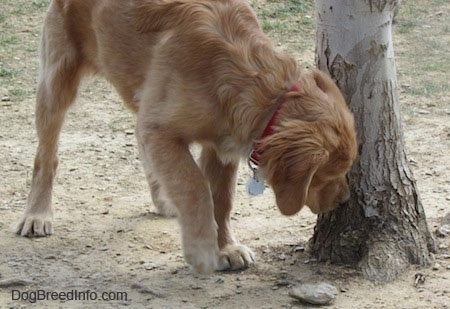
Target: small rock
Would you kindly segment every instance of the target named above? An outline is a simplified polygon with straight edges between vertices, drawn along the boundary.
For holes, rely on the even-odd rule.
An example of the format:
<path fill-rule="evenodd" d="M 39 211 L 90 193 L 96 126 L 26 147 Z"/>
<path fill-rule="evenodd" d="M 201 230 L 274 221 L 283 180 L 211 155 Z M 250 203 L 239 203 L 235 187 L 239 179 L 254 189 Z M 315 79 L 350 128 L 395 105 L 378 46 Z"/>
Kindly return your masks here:
<path fill-rule="evenodd" d="M 437 229 L 437 235 L 441 237 L 446 237 L 450 235 L 450 225 L 446 224 L 441 226 Z"/>
<path fill-rule="evenodd" d="M 420 285 L 424 284 L 426 280 L 426 276 L 424 274 L 420 273 L 416 273 L 414 277 L 414 285 L 415 287 L 419 287 Z"/>
<path fill-rule="evenodd" d="M 436 270 L 434 271 L 440 270 L 441 266 L 441 265 L 437 263 L 433 265 L 432 270 Z"/>
<path fill-rule="evenodd" d="M 3 279 L 5 280 L 0 280 L 0 288 L 6 288 L 18 286 L 25 286 L 34 284 L 35 283 L 31 280 L 25 279 Z"/>
<path fill-rule="evenodd" d="M 156 266 L 151 263 L 145 263 L 144 265 L 144 269 L 147 270 L 151 270 L 156 269 Z"/>
<path fill-rule="evenodd" d="M 299 285 L 295 287 L 289 292 L 289 296 L 304 302 L 315 305 L 326 305 L 330 304 L 334 301 L 336 296 L 340 292 L 338 292 L 337 288 L 330 284 L 326 283 L 317 283 L 315 284 L 305 284 Z"/>
<path fill-rule="evenodd" d="M 284 287 L 289 286 L 293 284 L 293 281 L 285 279 L 280 279 L 275 282 L 275 285 L 279 287 Z"/>
<path fill-rule="evenodd" d="M 450 235 L 450 212 L 449 212 L 442 218 L 439 229 L 438 227 L 436 231 L 437 236 L 444 237 L 446 237 Z"/>
<path fill-rule="evenodd" d="M 156 291 L 151 289 L 146 286 L 139 283 L 133 283 L 131 286 L 131 288 L 137 290 L 139 293 L 144 294 L 149 294 L 154 296 L 158 298 L 165 298 L 166 296 L 162 293 L 160 291 Z"/>

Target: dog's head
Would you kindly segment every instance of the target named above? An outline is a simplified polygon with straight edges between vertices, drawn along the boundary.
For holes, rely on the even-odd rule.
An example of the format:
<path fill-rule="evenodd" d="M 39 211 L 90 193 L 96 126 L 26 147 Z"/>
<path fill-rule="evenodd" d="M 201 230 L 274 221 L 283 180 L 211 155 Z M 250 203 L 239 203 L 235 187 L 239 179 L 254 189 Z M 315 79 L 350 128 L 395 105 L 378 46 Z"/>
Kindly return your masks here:
<path fill-rule="evenodd" d="M 260 163 L 262 171 L 275 193 L 277 205 L 283 214 L 290 215 L 297 213 L 305 204 L 315 213 L 330 211 L 340 204 L 348 200 L 350 194 L 346 179 L 346 174 L 349 170 L 356 156 L 357 148 L 356 136 L 353 116 L 347 106 L 338 88 L 329 77 L 317 70 L 313 70 L 300 77 L 298 84 L 298 92 L 289 93 L 286 101 L 281 109 L 272 134 L 264 138 L 257 146 L 258 151 L 261 155 Z"/>

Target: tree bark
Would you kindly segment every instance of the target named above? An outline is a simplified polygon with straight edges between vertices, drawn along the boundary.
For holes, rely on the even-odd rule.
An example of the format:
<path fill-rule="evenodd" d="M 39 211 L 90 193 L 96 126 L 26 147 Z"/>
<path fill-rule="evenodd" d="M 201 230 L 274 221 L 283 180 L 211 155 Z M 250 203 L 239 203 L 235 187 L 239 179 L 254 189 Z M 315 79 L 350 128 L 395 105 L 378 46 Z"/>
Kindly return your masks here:
<path fill-rule="evenodd" d="M 404 146 L 398 102 L 396 74 L 391 30 L 393 14 L 397 0 L 346 0 L 338 1 L 316 0 L 316 18 L 317 22 L 316 43 L 316 63 L 319 69 L 329 73 L 335 80 L 354 114 L 358 137 L 359 149 L 358 156 L 348 176 L 352 195 L 348 205 L 341 207 L 330 213 L 319 216 L 313 237 L 310 242 L 311 252 L 321 261 L 357 265 L 368 279 L 379 281 L 392 281 L 411 264 L 429 265 L 429 253 L 435 251 L 435 244 L 428 227 L 415 180 L 408 165 Z"/>

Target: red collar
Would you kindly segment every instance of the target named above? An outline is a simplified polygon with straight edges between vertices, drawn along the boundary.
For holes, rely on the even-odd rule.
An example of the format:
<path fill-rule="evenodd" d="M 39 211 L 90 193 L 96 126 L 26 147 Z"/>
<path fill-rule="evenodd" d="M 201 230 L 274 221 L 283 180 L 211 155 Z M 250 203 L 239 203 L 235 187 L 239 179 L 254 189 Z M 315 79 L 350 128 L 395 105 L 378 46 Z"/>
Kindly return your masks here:
<path fill-rule="evenodd" d="M 273 128 L 272 128 L 275 122 L 278 117 L 280 110 L 285 103 L 287 102 L 288 98 L 289 97 L 285 97 L 284 99 L 279 105 L 273 114 L 265 128 L 259 140 L 261 140 L 270 135 L 273 133 Z M 249 156 L 249 164 L 253 164 L 255 167 L 259 166 L 261 155 L 256 149 L 256 145 L 252 150 Z M 297 85 L 295 85 L 290 88 L 289 92 L 298 92 L 299 90 Z"/>

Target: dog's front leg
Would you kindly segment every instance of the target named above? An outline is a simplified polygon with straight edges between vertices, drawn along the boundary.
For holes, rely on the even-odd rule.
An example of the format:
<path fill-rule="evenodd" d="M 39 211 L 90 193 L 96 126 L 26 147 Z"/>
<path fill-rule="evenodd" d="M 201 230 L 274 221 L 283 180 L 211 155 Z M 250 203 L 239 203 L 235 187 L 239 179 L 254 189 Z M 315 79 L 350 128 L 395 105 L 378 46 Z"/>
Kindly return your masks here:
<path fill-rule="evenodd" d="M 235 189 L 238 163 L 234 163 L 223 164 L 218 157 L 215 150 L 204 146 L 200 160 L 202 170 L 209 182 L 213 197 L 215 218 L 218 225 L 218 242 L 220 251 L 219 256 L 218 270 L 237 270 L 246 268 L 254 263 L 254 253 L 247 247 L 237 242 L 233 235 L 230 224 L 230 220 L 232 205 Z"/>
<path fill-rule="evenodd" d="M 169 129 L 150 124 L 146 119 L 141 120 L 138 114 L 137 135 L 141 148 L 141 155 L 151 163 L 153 172 L 171 203 L 176 208 L 181 229 L 183 251 L 185 259 L 194 269 L 198 273 L 205 274 L 213 272 L 217 267 L 218 256 L 217 225 L 214 219 L 212 196 L 207 182 L 191 155 L 188 144 L 181 138 L 171 133 Z"/>

